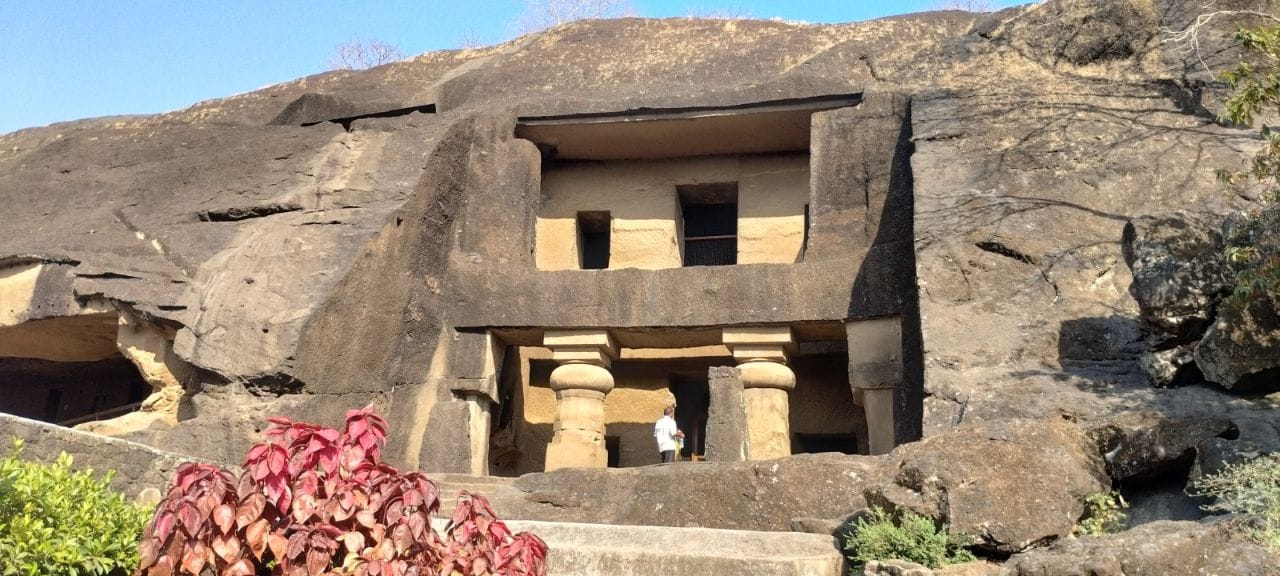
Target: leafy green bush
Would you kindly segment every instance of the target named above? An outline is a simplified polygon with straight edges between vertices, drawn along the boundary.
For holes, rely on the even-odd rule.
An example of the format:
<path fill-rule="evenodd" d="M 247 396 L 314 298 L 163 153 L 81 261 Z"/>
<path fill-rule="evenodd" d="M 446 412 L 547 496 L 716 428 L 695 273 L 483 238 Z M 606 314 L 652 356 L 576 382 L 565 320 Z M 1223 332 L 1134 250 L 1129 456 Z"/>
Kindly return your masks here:
<path fill-rule="evenodd" d="M 1206 511 L 1239 514 L 1246 517 L 1240 524 L 1247 535 L 1273 551 L 1280 553 L 1280 453 L 1274 453 L 1239 465 L 1230 465 L 1220 473 L 1203 477 L 1195 481 L 1188 491 L 1193 495 L 1216 497 L 1216 502 L 1203 506 Z"/>
<path fill-rule="evenodd" d="M 856 520 L 853 533 L 845 540 L 845 552 L 852 565 L 861 566 L 872 560 L 901 559 L 934 568 L 949 564 L 971 561 L 976 558 L 964 546 L 965 538 L 948 533 L 946 525 L 938 526 L 930 519 L 907 511 L 902 513 L 897 523 L 891 514 L 878 507 L 872 509 L 867 516 Z"/>
<path fill-rule="evenodd" d="M 72 471 L 72 457 L 63 452 L 52 465 L 21 460 L 22 442 L 15 438 L 12 451 L 0 461 L 0 574 L 31 576 L 79 576 L 129 574 L 138 564 L 137 546 L 142 529 L 150 513 L 148 509 L 133 504 L 109 488 L 110 474 L 104 480 L 95 480 L 90 471 Z"/>
<path fill-rule="evenodd" d="M 1093 493 L 1087 497 L 1084 517 L 1078 522 L 1073 531 L 1077 535 L 1089 535 L 1098 536 L 1118 532 L 1123 529 L 1128 515 L 1123 511 L 1128 508 L 1128 504 L 1120 493 L 1115 491 Z"/>
<path fill-rule="evenodd" d="M 1242 170 L 1217 170 L 1218 177 L 1245 196 L 1256 195 L 1260 203 L 1228 241 L 1227 257 L 1235 274 L 1235 286 L 1225 305 L 1237 308 L 1244 308 L 1251 300 L 1262 297 L 1275 298 L 1280 294 L 1280 131 L 1273 125 L 1263 123 L 1258 132 L 1263 144 Z M 1255 119 L 1280 112 L 1280 38 L 1280 26 L 1269 26 L 1257 29 L 1237 31 L 1236 37 L 1241 43 L 1246 56 L 1237 67 L 1222 74 L 1230 92 L 1220 119 L 1242 125 L 1252 125 Z"/>

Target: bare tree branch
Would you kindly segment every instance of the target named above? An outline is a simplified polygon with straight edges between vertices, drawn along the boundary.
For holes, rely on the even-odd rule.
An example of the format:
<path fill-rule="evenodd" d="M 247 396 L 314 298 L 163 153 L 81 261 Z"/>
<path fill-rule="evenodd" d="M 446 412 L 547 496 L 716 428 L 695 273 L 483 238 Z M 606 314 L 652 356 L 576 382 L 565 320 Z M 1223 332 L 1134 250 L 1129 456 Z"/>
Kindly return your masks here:
<path fill-rule="evenodd" d="M 1200 14 L 1182 30 L 1173 30 L 1162 26 L 1160 31 L 1163 37 L 1159 42 L 1163 45 L 1167 45 L 1176 53 L 1184 57 L 1193 56 L 1206 73 L 1213 74 L 1214 72 L 1205 61 L 1201 49 L 1201 33 L 1213 20 L 1225 17 L 1252 16 L 1275 22 L 1280 24 L 1280 17 L 1267 13 L 1250 10 L 1211 10 L 1216 4 L 1216 0 L 1212 0 L 1202 4 L 1201 8 L 1207 11 Z"/>
<path fill-rule="evenodd" d="M 756 16 L 749 10 L 731 6 L 731 7 L 716 9 L 701 9 L 697 8 L 689 10 L 686 14 L 687 17 L 703 19 L 731 20 L 748 19 L 754 18 Z"/>
<path fill-rule="evenodd" d="M 486 46 L 486 44 L 474 29 L 469 29 L 461 34 L 459 41 L 459 47 L 465 49 L 477 49 Z"/>
<path fill-rule="evenodd" d="M 361 70 L 404 59 L 405 57 L 398 46 L 375 39 L 354 38 L 336 46 L 327 62 L 328 68 L 332 70 L 351 69 Z"/>
<path fill-rule="evenodd" d="M 933 4 L 933 9 L 938 10 L 958 10 L 972 12 L 993 12 L 996 8 L 992 0 L 942 0 Z"/>
<path fill-rule="evenodd" d="M 526 8 L 515 24 L 521 34 L 531 33 L 569 22 L 580 20 L 627 16 L 632 10 L 628 0 L 526 0 Z"/>

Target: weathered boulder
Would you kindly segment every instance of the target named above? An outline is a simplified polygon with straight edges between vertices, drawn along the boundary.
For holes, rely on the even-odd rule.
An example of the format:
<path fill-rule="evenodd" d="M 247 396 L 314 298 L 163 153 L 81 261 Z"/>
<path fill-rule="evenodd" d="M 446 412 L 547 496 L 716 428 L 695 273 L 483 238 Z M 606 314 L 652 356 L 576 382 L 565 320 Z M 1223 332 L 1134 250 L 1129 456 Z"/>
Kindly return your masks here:
<path fill-rule="evenodd" d="M 1164 350 L 1146 350 L 1139 356 L 1138 361 L 1142 369 L 1146 373 L 1152 384 L 1158 387 L 1174 387 L 1201 382 L 1204 378 L 1203 374 L 1194 362 L 1194 347 L 1190 345 L 1184 345 Z"/>
<path fill-rule="evenodd" d="M 1091 438 L 1075 424 L 1057 419 L 1008 419 L 962 427 L 957 430 L 898 448 L 891 455 L 893 474 L 888 482 L 867 488 L 867 503 L 891 509 L 907 509 L 947 524 L 951 532 L 970 536 L 977 547 L 1000 553 L 1013 553 L 1068 535 L 1085 510 L 1084 501 L 1088 495 L 1111 489 L 1104 463 Z"/>
<path fill-rule="evenodd" d="M 1208 329 L 1195 348 L 1194 359 L 1207 380 L 1218 383 L 1229 389 L 1248 390 L 1280 387 L 1280 293 L 1263 293 L 1240 302 L 1224 302 L 1219 308 L 1217 319 Z"/>
<path fill-rule="evenodd" d="M 867 506 L 862 495 L 865 486 L 878 479 L 880 458 L 816 453 L 769 461 L 726 463 L 687 463 L 619 469 L 564 469 L 522 476 L 511 486 L 494 491 L 492 503 L 501 516 L 520 519 L 613 524 L 698 527 L 782 531 L 790 530 L 794 518 L 844 518 Z"/>
<path fill-rule="evenodd" d="M 1236 438 L 1224 437 L 1209 438 L 1196 447 L 1196 459 L 1191 472 L 1193 478 L 1222 471 L 1229 465 L 1235 465 L 1274 452 L 1280 452 L 1280 422 L 1274 416 L 1274 412 L 1262 412 L 1254 417 L 1234 417 L 1233 422 L 1237 430 Z M 1280 402 L 1272 404 L 1272 411 L 1280 407 Z M 1272 395 L 1280 398 L 1280 392 Z"/>
<path fill-rule="evenodd" d="M 1234 288 L 1234 273 L 1227 259 L 1228 239 L 1237 237 L 1241 219 L 1233 217 L 1214 224 L 1187 212 L 1135 218 L 1126 226 L 1123 238 L 1124 255 L 1134 277 L 1130 292 L 1138 303 L 1149 347 L 1140 358 L 1140 364 L 1154 385 L 1161 386 L 1192 383 L 1203 379 L 1237 391 L 1277 385 L 1280 372 L 1280 315 L 1277 311 L 1276 296 L 1263 290 L 1249 298 L 1228 297 Z"/>
<path fill-rule="evenodd" d="M 1146 351 L 1138 305 L 1127 289 L 1132 280 L 1119 243 L 1126 221 L 1145 215 L 1180 210 L 1224 213 L 1244 207 L 1248 201 L 1224 192 L 1212 169 L 1237 166 L 1248 142 L 1245 132 L 1214 124 L 1212 116 L 1191 110 L 1168 72 L 1145 67 L 1176 47 L 1153 40 L 1133 58 L 1073 66 L 1064 57 L 1056 67 L 1000 36 L 1042 11 L 1067 13 L 1099 4 L 1091 1 L 1048 1 L 1033 7 L 997 12 L 1000 27 L 977 29 L 963 42 L 948 43 L 946 55 L 1002 54 L 1034 70 L 1050 91 L 1040 96 L 1006 97 L 1019 89 L 936 90 L 912 94 L 914 233 L 924 351 L 925 435 L 936 434 L 960 424 L 1005 417 L 1043 417 L 1064 413 L 1083 421 L 1136 409 L 1183 415 L 1216 415 L 1243 407 L 1216 390 L 1195 385 L 1166 391 L 1152 388 L 1138 358 Z M 1141 96 L 1108 80 L 1130 72 L 1159 76 L 1160 95 Z M 1195 20 L 1204 3 L 1183 0 L 1153 3 L 1162 18 L 1176 8 L 1181 23 Z M 1235 27 L 1230 20 L 1213 19 L 1201 31 L 1228 38 Z M 1056 24 L 1021 27 L 1021 42 L 1038 34 L 1055 36 Z M 1274 2 L 1232 2 L 1231 9 L 1268 10 Z M 1012 88 L 1014 75 L 985 75 L 1006 88 Z M 1103 97 L 1095 89 L 1102 81 L 1111 87 Z M 1135 27 L 1124 33 L 1151 37 Z"/>
<path fill-rule="evenodd" d="M 1280 572 L 1280 560 L 1260 546 L 1248 541 L 1225 523 L 1204 523 L 1160 521 L 1147 524 L 1122 532 L 1105 536 L 1063 540 L 1047 548 L 1015 555 L 1005 566 L 1011 576 L 1166 576 L 1175 574 L 1229 576 L 1273 576 Z"/>
<path fill-rule="evenodd" d="M 923 565 L 901 559 L 887 559 L 885 560 L 873 560 L 864 565 L 863 576 L 934 576 L 934 571 Z"/>
<path fill-rule="evenodd" d="M 1108 472 L 1114 481 L 1140 481 L 1156 478 L 1176 468 L 1186 469 L 1195 457 L 1197 447 L 1208 440 L 1235 432 L 1235 426 L 1227 419 L 1204 417 L 1171 419 L 1154 412 L 1130 412 L 1120 414 L 1092 427 L 1088 432 L 1104 455 Z"/>
<path fill-rule="evenodd" d="M 1157 348 L 1166 349 L 1165 342 L 1185 343 L 1197 340 L 1208 327 L 1212 317 L 1212 306 L 1227 288 L 1230 280 L 1230 271 L 1225 258 L 1223 237 L 1218 227 L 1185 213 L 1134 218 L 1125 227 L 1122 242 L 1124 258 L 1134 277 L 1128 291 L 1138 303 L 1141 318 L 1156 340 Z"/>

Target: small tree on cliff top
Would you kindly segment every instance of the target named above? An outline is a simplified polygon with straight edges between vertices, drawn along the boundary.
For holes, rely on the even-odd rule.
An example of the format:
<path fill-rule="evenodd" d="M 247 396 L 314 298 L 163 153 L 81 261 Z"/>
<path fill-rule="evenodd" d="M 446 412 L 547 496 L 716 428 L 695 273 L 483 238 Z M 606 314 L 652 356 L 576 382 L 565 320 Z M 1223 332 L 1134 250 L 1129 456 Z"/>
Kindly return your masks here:
<path fill-rule="evenodd" d="M 397 45 L 374 39 L 354 38 L 335 46 L 326 65 L 331 70 L 342 70 L 347 69 L 362 70 L 405 59 L 405 56 Z"/>

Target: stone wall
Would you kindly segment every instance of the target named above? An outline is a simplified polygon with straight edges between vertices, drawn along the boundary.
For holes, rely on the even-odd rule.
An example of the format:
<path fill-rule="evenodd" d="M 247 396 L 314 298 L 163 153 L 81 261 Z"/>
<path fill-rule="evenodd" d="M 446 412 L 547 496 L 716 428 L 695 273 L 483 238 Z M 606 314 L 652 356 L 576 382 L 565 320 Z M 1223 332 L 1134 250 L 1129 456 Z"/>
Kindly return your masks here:
<path fill-rule="evenodd" d="M 612 218 L 609 269 L 631 268 L 652 269 L 682 267 L 680 203 L 676 185 L 731 182 L 738 184 L 738 264 L 771 263 L 794 263 L 800 259 L 804 238 L 804 209 L 809 200 L 809 159 L 807 154 L 780 155 L 699 157 L 660 161 L 570 163 L 549 165 L 542 174 L 542 203 L 538 212 L 535 246 L 536 267 L 541 270 L 575 270 L 580 268 L 576 214 L 581 211 L 609 211 Z"/>
<path fill-rule="evenodd" d="M 115 472 L 110 485 L 115 489 L 135 498 L 147 490 L 155 490 L 151 497 L 158 497 L 168 484 L 177 468 L 191 457 L 162 451 L 142 444 L 74 430 L 0 413 L 0 443 L 7 454 L 12 437 L 21 438 L 24 442 L 23 456 L 28 460 L 51 462 L 63 451 L 74 457 L 74 466 L 79 469 L 91 468 L 97 473 Z"/>

